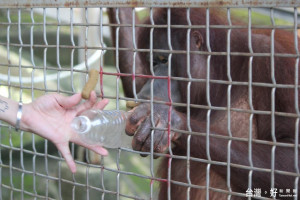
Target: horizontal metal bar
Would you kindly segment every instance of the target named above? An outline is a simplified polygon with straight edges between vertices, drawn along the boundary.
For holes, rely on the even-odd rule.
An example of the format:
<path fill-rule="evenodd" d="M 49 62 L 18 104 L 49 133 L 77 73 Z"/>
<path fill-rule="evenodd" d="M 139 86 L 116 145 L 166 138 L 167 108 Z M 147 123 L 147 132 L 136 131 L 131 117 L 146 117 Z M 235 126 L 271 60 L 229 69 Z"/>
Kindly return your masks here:
<path fill-rule="evenodd" d="M 295 88 L 295 85 L 289 84 L 276 84 L 270 83 L 256 82 L 252 82 L 252 85 L 260 87 L 279 88 L 291 89 Z M 209 82 L 211 83 L 229 85 L 248 86 L 249 82 L 233 81 L 211 79 Z M 175 77 L 171 77 L 171 80 L 183 81 L 200 82 L 206 82 L 206 79 L 190 78 L 181 77 L 177 77 L 173 76 Z M 47 66 L 47 70 L 55 70 L 61 72 L 71 72 L 71 69 L 66 68 L 58 69 L 56 68 L 58 67 L 53 67 L 49 66 L 48 68 Z M 104 75 L 113 76 L 117 77 L 118 76 L 124 76 L 128 77 L 133 75 L 124 73 L 120 74 L 116 73 L 106 73 L 104 69 Z M 4 64 L 0 63 L 0 68 L 1 66 L 5 67 L 9 67 L 16 68 L 20 66 L 18 65 L 8 64 Z M 165 79 L 168 77 L 166 76 L 154 76 L 150 78 L 148 79 Z M 28 66 L 24 65 L 21 65 L 22 68 L 27 69 L 33 69 L 32 65 Z M 73 70 L 73 72 L 83 73 L 87 73 L 87 71 L 85 70 Z M 43 66 L 35 66 L 34 69 L 43 69 Z M 136 74 L 136 77 L 143 77 L 143 75 L 141 74 Z M 300 84 L 296 87 L 300 89 Z M 15 86 L 12 84 L 10 84 L 10 86 Z"/>
<path fill-rule="evenodd" d="M 46 199 L 46 197 L 38 194 L 35 194 L 31 192 L 24 190 L 19 189 L 8 185 L 2 184 L 1 183 L 1 187 L 5 188 L 6 189 L 20 193 L 22 192 L 27 195 L 31 196 L 32 198 L 35 197 L 34 199 L 38 198 L 39 199 Z M 55 200 L 55 199 L 51 197 L 47 197 L 47 199 L 51 200 Z"/>
<path fill-rule="evenodd" d="M 111 47 L 105 47 L 91 46 L 87 47 L 83 46 L 60 45 L 59 46 L 55 45 L 34 44 L 36 45 L 32 45 L 33 49 L 34 48 L 56 48 L 58 47 L 64 49 L 79 49 L 100 50 L 114 50 L 117 48 Z M 269 57 L 271 53 L 255 53 L 235 52 L 231 52 L 230 55 L 233 56 L 246 56 L 251 57 L 249 56 L 258 57 Z M 191 54 L 205 55 L 226 56 L 228 52 L 216 52 L 196 51 L 190 51 Z M 153 49 L 153 52 L 163 53 L 182 54 L 186 54 L 187 52 L 188 51 L 182 50 L 173 50 L 157 49 Z M 287 53 L 275 53 L 274 56 L 277 57 L 296 58 L 300 56 L 300 55 Z M 120 51 L 142 52 L 143 52 L 147 53 L 151 51 L 148 49 L 141 49 L 123 48 L 119 48 Z M 28 44 L 10 43 L 10 46 L 19 47 L 31 47 L 30 43 Z M 4 42 L 0 42 L 0 45 L 6 45 L 6 43 Z M 15 66 L 13 65 L 8 65 L 11 66 Z"/>
<path fill-rule="evenodd" d="M 286 29 L 290 30 L 294 29 L 294 25 L 267 25 L 263 24 L 265 25 L 252 25 L 251 27 L 252 31 L 254 29 Z M 69 23 L 54 23 L 56 22 L 48 23 L 39 23 L 25 22 L 21 22 L 20 24 L 26 26 L 45 26 L 43 25 L 56 27 L 58 26 L 62 27 L 63 26 L 69 27 L 72 25 Z M 249 25 L 209 25 L 209 28 L 220 29 L 247 29 Z M 205 29 L 207 25 L 169 25 L 170 28 L 185 29 L 192 29 L 190 28 L 199 29 Z M 168 25 L 163 25 L 157 24 L 159 25 L 143 24 L 135 24 L 135 27 L 148 28 L 168 28 Z M 87 27 L 85 26 L 94 27 L 99 27 L 100 25 L 99 23 L 72 23 L 73 28 L 74 27 Z M 104 24 L 106 23 L 102 24 L 103 27 L 128 27 L 132 28 L 132 24 Z M 0 22 L 0 25 L 11 26 L 18 26 L 19 24 L 18 22 Z M 297 28 L 300 29 L 300 25 L 297 25 Z"/>
<path fill-rule="evenodd" d="M 91 0 L 58 0 L 54 1 L 50 0 L 20 0 L 16 1 L 8 0 L 0 0 L 0 7 L 5 8 L 17 8 L 58 7 L 300 7 L 300 0 L 130 0 Z"/>

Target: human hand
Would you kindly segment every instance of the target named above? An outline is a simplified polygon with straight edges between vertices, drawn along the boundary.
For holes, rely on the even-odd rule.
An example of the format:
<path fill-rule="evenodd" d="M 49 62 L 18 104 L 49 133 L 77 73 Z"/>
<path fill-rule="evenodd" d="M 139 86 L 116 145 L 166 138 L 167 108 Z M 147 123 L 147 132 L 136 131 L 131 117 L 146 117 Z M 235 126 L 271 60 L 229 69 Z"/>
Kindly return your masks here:
<path fill-rule="evenodd" d="M 31 103 L 23 105 L 23 114 L 20 125 L 22 130 L 29 131 L 49 140 L 54 143 L 65 159 L 72 173 L 76 173 L 76 166 L 69 148 L 69 142 L 75 143 L 91 150 L 101 155 L 109 155 L 106 149 L 98 145 L 90 145 L 82 142 L 71 127 L 71 123 L 75 116 L 88 109 L 103 109 L 107 105 L 108 101 L 107 98 L 97 103 L 96 92 L 92 91 L 89 100 L 81 104 L 78 103 L 81 101 L 81 94 L 76 94 L 72 96 L 68 97 L 55 93 L 42 96 Z"/>

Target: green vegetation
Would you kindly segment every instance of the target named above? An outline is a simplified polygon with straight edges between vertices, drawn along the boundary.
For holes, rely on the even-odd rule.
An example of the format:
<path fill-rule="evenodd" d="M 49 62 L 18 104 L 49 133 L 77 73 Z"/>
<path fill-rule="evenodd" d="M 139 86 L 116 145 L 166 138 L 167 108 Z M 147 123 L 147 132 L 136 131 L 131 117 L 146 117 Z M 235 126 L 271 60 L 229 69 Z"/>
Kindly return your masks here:
<path fill-rule="evenodd" d="M 258 12 L 252 11 L 251 14 L 251 19 L 252 25 L 272 25 L 271 18 L 265 15 Z M 231 8 L 231 15 L 236 18 L 245 23 L 248 23 L 248 9 L 242 8 Z M 292 25 L 292 23 L 286 21 L 278 18 L 274 18 L 275 25 Z"/>

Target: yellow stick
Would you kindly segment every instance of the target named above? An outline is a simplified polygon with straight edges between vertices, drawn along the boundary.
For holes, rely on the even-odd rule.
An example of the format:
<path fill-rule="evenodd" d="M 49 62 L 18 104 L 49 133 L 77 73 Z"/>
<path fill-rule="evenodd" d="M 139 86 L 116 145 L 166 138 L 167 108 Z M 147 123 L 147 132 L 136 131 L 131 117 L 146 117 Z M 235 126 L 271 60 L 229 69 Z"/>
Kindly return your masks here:
<path fill-rule="evenodd" d="M 96 85 L 98 81 L 99 73 L 96 69 L 91 69 L 89 72 L 89 78 L 82 91 L 82 98 L 85 99 L 89 99 L 90 94 L 92 90 L 94 90 Z"/>

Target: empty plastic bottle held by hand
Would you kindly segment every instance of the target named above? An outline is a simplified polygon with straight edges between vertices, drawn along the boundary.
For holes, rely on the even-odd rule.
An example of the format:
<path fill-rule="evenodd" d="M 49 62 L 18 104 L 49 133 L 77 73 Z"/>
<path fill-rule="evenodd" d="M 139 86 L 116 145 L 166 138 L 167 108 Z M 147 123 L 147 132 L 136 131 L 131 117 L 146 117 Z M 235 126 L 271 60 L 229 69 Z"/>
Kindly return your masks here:
<path fill-rule="evenodd" d="M 96 110 L 92 109 L 84 112 L 79 116 L 75 117 L 71 125 L 74 131 L 81 137 L 83 141 L 89 144 L 97 144 L 103 146 L 107 148 L 117 148 L 122 147 L 131 148 L 131 138 L 125 134 L 125 130 L 126 120 L 128 115 L 127 112 L 119 110 Z"/>

